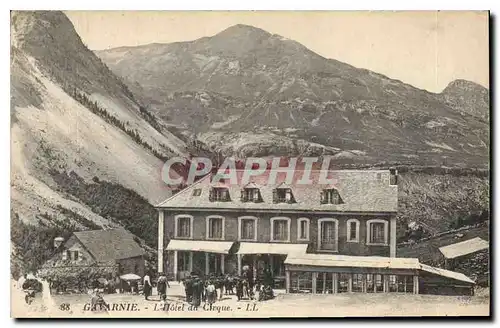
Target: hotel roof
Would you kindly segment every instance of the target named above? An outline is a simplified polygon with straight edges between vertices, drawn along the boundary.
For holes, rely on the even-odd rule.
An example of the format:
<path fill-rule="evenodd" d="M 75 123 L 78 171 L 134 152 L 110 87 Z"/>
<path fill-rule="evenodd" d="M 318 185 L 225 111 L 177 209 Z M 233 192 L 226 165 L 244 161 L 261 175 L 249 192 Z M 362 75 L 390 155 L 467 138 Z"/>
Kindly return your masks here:
<path fill-rule="evenodd" d="M 287 212 L 304 211 L 349 213 L 396 213 L 398 206 L 398 192 L 397 185 L 390 185 L 390 170 L 344 170 L 328 171 L 328 178 L 333 180 L 333 183 L 321 184 L 319 178 L 322 171 L 310 171 L 310 179 L 314 183 L 306 184 L 297 183 L 302 177 L 304 171 L 295 171 L 292 181 L 285 181 L 286 173 L 278 173 L 275 183 L 269 184 L 269 171 L 257 176 L 250 176 L 249 181 L 242 182 L 243 170 L 237 170 L 236 175 L 236 183 L 230 183 L 229 179 L 214 183 L 210 174 L 159 204 L 155 207 L 164 209 L 245 210 L 259 210 Z M 277 187 L 287 186 L 291 189 L 296 203 L 273 203 L 273 190 Z M 240 200 L 241 190 L 248 185 L 259 187 L 263 202 L 255 203 L 251 201 L 244 202 Z M 343 202 L 342 204 L 321 204 L 321 191 L 331 188 L 336 188 Z M 223 187 L 228 189 L 231 201 L 209 201 L 209 190 L 214 187 Z M 194 194 L 197 189 L 201 190 Z"/>

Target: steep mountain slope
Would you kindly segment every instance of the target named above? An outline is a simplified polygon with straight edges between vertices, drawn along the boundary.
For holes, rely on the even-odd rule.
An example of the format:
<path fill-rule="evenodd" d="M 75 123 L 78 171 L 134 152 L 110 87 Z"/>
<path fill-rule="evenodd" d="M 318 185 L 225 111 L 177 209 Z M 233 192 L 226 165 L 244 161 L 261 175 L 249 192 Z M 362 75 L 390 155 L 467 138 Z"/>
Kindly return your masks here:
<path fill-rule="evenodd" d="M 140 95 L 142 101 L 168 124 L 207 143 L 220 149 L 223 153 L 240 156 L 273 154 L 334 155 L 340 164 L 347 163 L 403 162 L 424 165 L 473 166 L 486 167 L 488 162 L 489 126 L 485 118 L 489 91 L 481 86 L 470 88 L 459 82 L 454 83 L 441 94 L 434 94 L 373 72 L 320 56 L 298 43 L 250 26 L 235 25 L 212 37 L 205 37 L 194 41 L 119 48 L 96 52 L 109 67 L 127 83 L 134 94 Z M 467 95 L 460 96 L 462 88 L 468 90 Z M 476 97 L 478 101 L 468 101 Z"/>
<path fill-rule="evenodd" d="M 132 207 L 152 209 L 151 205 L 169 196 L 170 192 L 161 180 L 162 158 L 176 155 L 185 156 L 186 145 L 173 135 L 137 102 L 127 88 L 81 41 L 68 18 L 61 12 L 23 12 L 11 13 L 11 191 L 12 211 L 25 223 L 47 226 L 73 226 L 77 229 L 124 226 L 130 228 L 143 219 L 150 227 L 157 221 L 154 216 L 141 217 L 119 212 Z M 107 208 L 98 202 L 108 203 Z"/>

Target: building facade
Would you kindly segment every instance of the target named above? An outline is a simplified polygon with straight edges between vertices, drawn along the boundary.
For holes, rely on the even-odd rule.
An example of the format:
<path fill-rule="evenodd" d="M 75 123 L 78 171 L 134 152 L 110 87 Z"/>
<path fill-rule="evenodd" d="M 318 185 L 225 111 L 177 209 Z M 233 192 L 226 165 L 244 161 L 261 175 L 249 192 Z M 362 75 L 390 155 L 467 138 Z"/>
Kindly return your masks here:
<path fill-rule="evenodd" d="M 145 266 L 144 251 L 137 243 L 134 239 L 133 235 L 122 229 L 113 229 L 109 230 L 95 230 L 74 232 L 72 236 L 66 241 L 60 240 L 54 243 L 56 248 L 53 257 L 46 262 L 43 267 L 50 277 L 50 270 L 57 270 L 63 268 L 85 269 L 90 267 L 100 269 L 110 276 L 119 276 L 124 274 L 133 273 L 142 277 L 145 273 Z"/>
<path fill-rule="evenodd" d="M 224 274 L 241 274 L 242 266 L 248 266 L 257 278 L 266 268 L 272 274 L 277 288 L 285 288 L 289 291 L 326 292 L 356 291 L 375 292 L 390 291 L 389 286 L 400 286 L 401 291 L 419 293 L 418 273 L 421 269 L 416 259 L 412 259 L 412 266 L 379 268 L 387 264 L 389 258 L 395 263 L 407 263 L 396 259 L 396 217 L 398 205 L 397 170 L 349 170 L 329 171 L 327 180 L 320 178 L 324 171 L 312 171 L 304 178 L 304 172 L 282 172 L 271 179 L 269 171 L 257 176 L 250 176 L 243 171 L 237 171 L 231 179 L 218 179 L 216 175 L 210 174 L 158 205 L 159 220 L 158 243 L 158 272 L 166 272 L 171 279 L 179 280 L 194 272 L 199 275 Z M 321 257 L 310 263 L 311 257 Z"/>
<path fill-rule="evenodd" d="M 253 177 L 243 186 L 241 178 L 236 185 L 222 182 L 213 183 L 210 175 L 175 195 L 158 206 L 159 216 L 159 251 L 163 258 L 159 260 L 159 270 L 169 272 L 176 278 L 182 278 L 187 272 L 196 271 L 202 274 L 217 273 L 238 273 L 242 265 L 270 268 L 278 276 L 284 276 L 284 259 L 295 244 L 312 252 L 360 256 L 396 256 L 396 246 L 397 176 L 395 172 L 381 171 L 331 171 L 334 186 L 318 184 L 317 171 L 311 174 L 312 184 L 285 184 L 286 175 L 278 176 L 274 184 L 268 184 L 268 176 Z M 213 252 L 194 250 L 201 243 L 211 242 Z M 253 254 L 252 246 L 261 246 L 260 251 L 267 251 L 271 253 Z M 176 249 L 179 240 L 193 241 L 182 245 L 183 249 Z M 218 250 L 228 243 L 232 243 L 228 250 Z"/>

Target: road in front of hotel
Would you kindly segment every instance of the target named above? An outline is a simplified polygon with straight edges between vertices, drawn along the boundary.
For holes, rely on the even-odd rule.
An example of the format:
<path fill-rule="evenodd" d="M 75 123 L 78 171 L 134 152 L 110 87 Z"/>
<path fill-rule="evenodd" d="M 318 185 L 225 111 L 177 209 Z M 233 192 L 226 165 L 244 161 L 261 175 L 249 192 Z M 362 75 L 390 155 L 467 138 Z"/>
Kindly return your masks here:
<path fill-rule="evenodd" d="M 276 297 L 272 300 L 260 302 L 249 300 L 238 301 L 234 295 L 225 295 L 211 306 L 202 303 L 197 309 L 185 302 L 184 289 L 180 283 L 171 282 L 168 291 L 168 310 L 161 308 L 160 300 L 155 290 L 149 300 L 145 300 L 143 295 L 117 294 L 104 294 L 104 300 L 114 309 L 105 313 L 96 313 L 89 310 L 87 305 L 90 301 L 90 296 L 81 294 L 59 295 L 52 295 L 53 309 L 48 313 L 39 312 L 43 298 L 38 295 L 33 304 L 29 306 L 22 302 L 17 302 L 13 313 L 17 314 L 22 313 L 21 317 L 36 315 L 40 316 L 71 317 L 161 317 L 169 318 L 188 317 L 208 318 L 227 317 L 351 317 L 382 316 L 425 316 L 488 315 L 489 311 L 489 297 L 485 295 L 470 297 L 400 294 L 364 294 L 360 293 L 344 294 L 286 294 L 280 290 L 276 291 Z"/>

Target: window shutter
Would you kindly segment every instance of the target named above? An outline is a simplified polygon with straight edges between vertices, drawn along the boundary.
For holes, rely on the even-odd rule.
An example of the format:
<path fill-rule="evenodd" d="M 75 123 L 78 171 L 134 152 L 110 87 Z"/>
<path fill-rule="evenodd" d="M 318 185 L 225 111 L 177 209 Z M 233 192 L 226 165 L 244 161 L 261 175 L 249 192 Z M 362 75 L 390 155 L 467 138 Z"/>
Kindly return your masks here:
<path fill-rule="evenodd" d="M 62 260 L 67 260 L 68 259 L 67 256 L 67 252 L 65 249 L 62 253 Z"/>
<path fill-rule="evenodd" d="M 273 192 L 273 203 L 278 203 L 278 194 L 277 189 L 274 189 Z"/>
<path fill-rule="evenodd" d="M 254 202 L 261 202 L 263 201 L 260 193 L 260 190 L 256 189 L 255 192 Z"/>
<path fill-rule="evenodd" d="M 214 201 L 214 192 L 212 187 L 209 191 L 209 201 Z"/>
<path fill-rule="evenodd" d="M 243 188 L 240 192 L 240 199 L 243 203 L 244 202 L 246 201 L 245 197 L 246 199 L 245 195 L 245 191 Z"/>
<path fill-rule="evenodd" d="M 331 193 L 331 203 L 334 204 L 338 204 L 339 202 L 339 197 L 338 192 L 334 189 L 330 191 Z"/>
<path fill-rule="evenodd" d="M 326 203 L 325 198 L 325 191 L 323 190 L 320 194 L 320 202 L 321 204 L 325 204 Z"/>
<path fill-rule="evenodd" d="M 230 189 L 225 188 L 223 191 L 223 201 L 231 201 L 229 190 Z"/>

